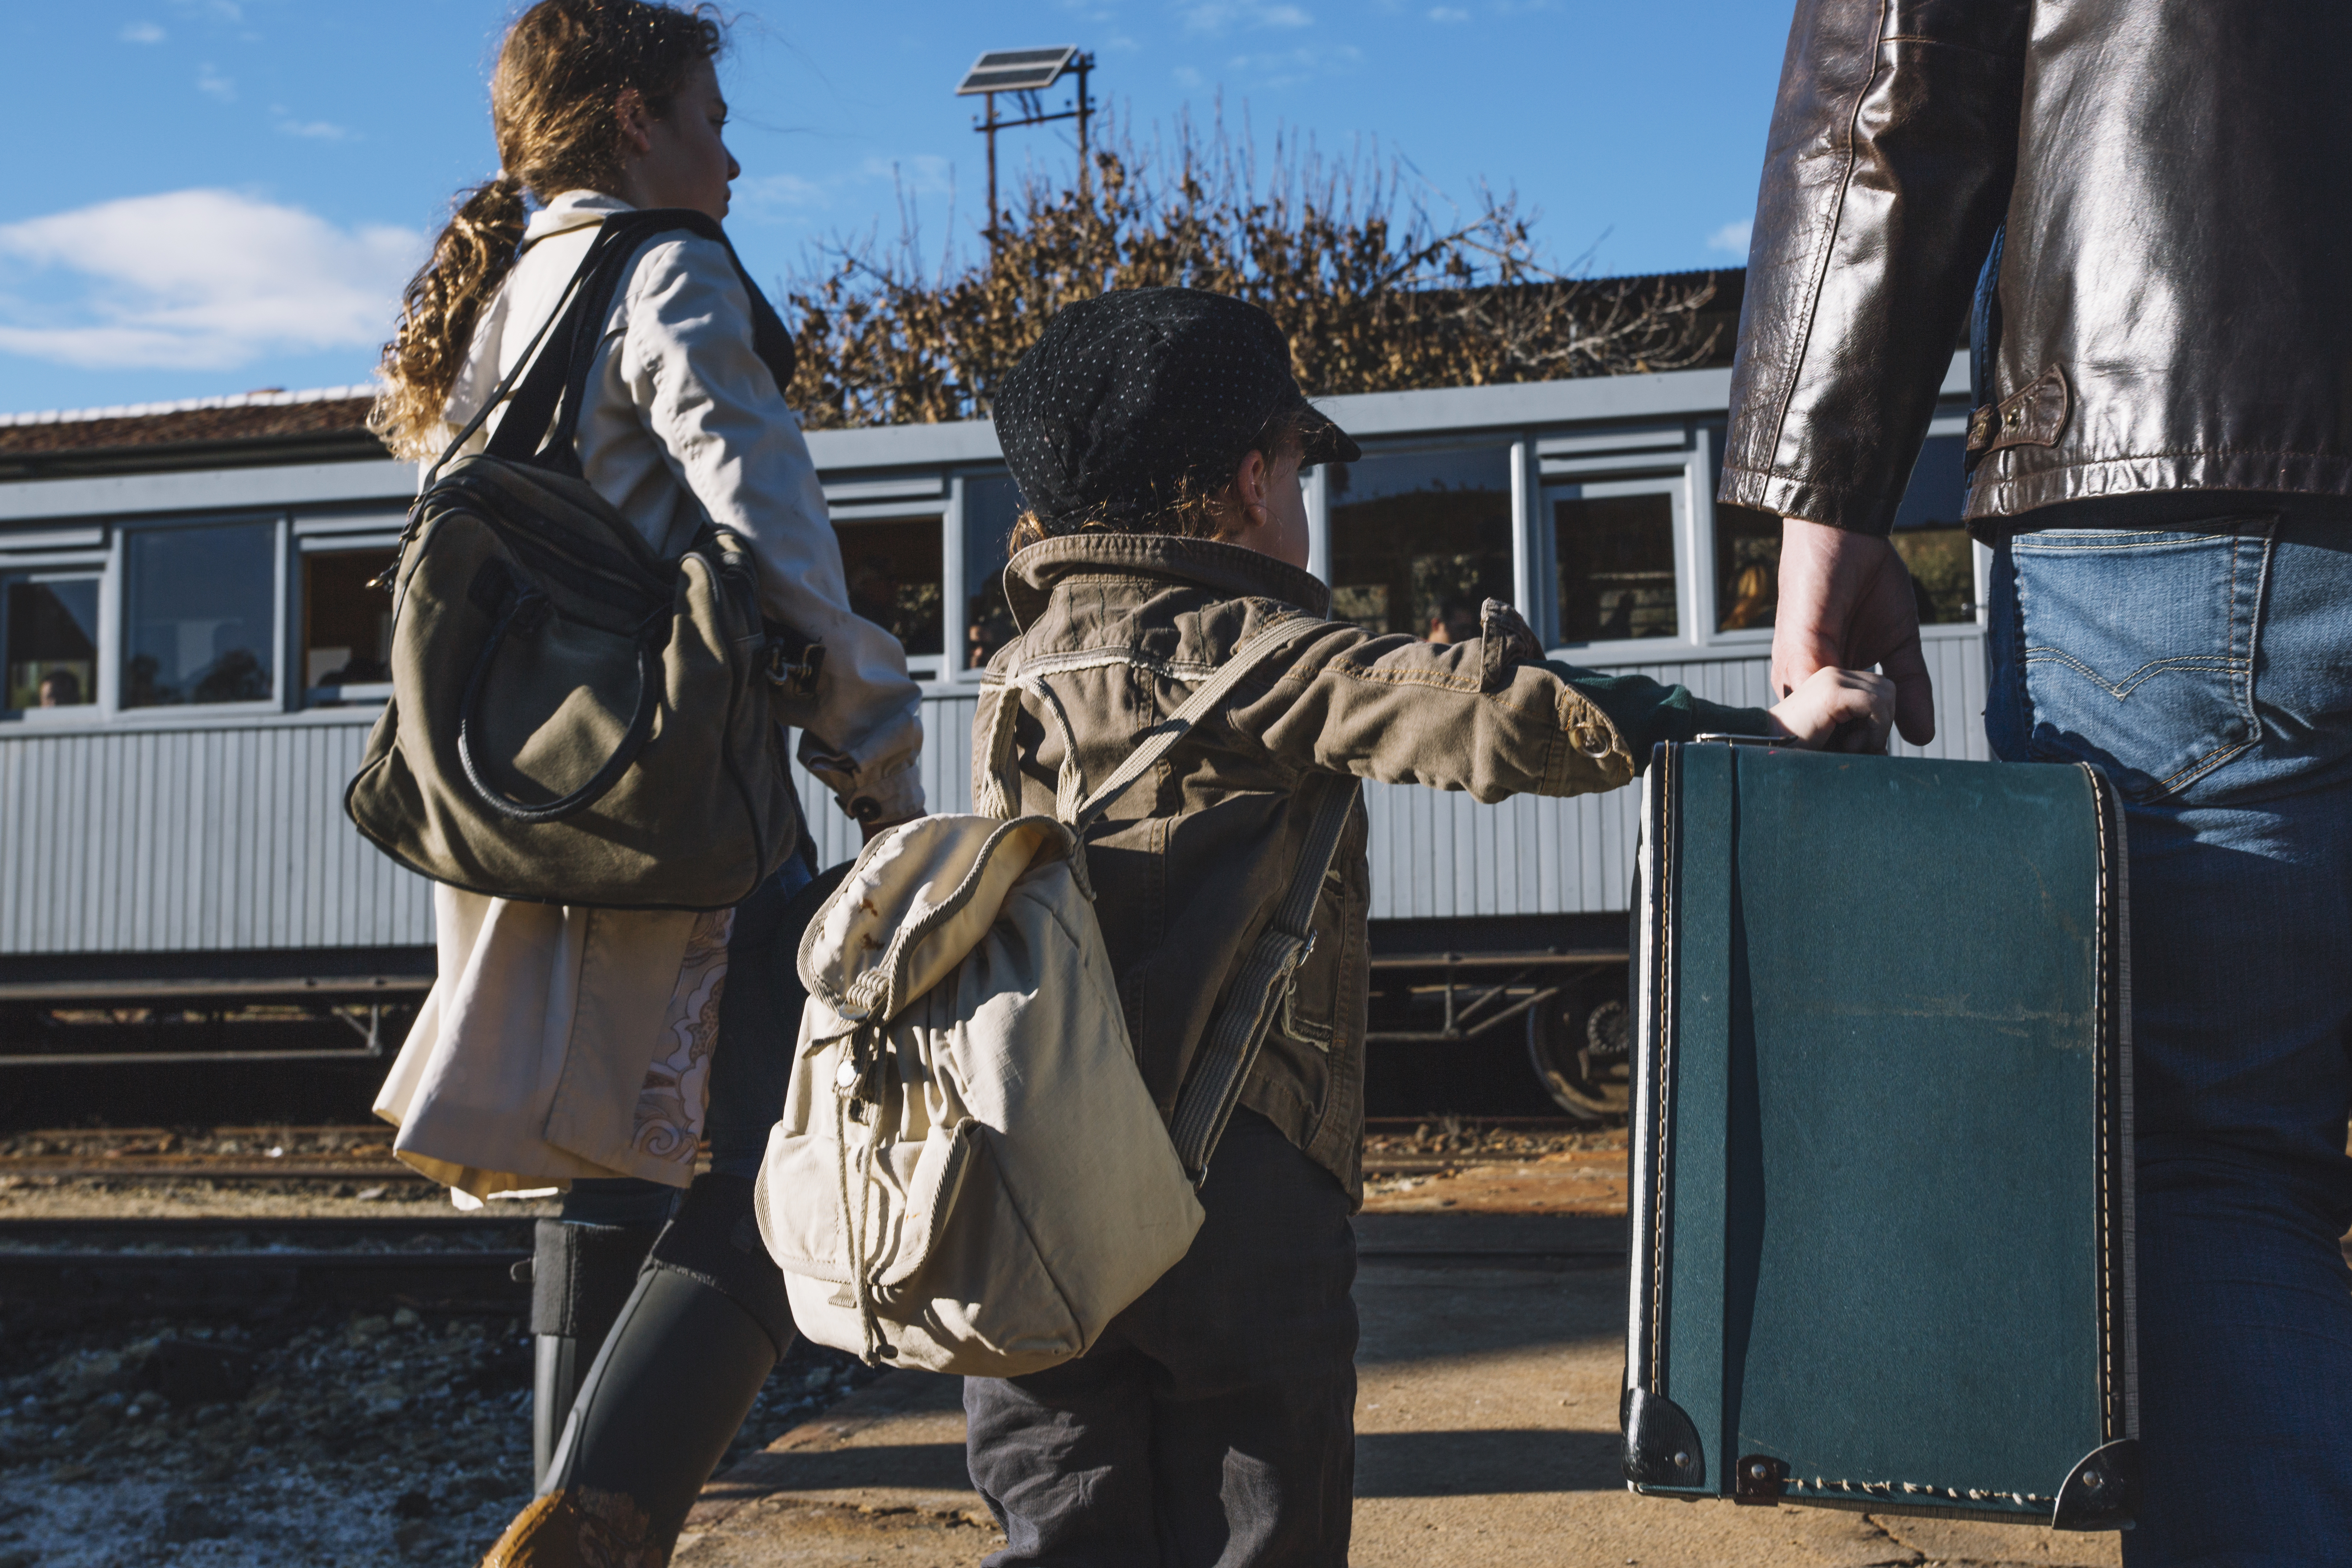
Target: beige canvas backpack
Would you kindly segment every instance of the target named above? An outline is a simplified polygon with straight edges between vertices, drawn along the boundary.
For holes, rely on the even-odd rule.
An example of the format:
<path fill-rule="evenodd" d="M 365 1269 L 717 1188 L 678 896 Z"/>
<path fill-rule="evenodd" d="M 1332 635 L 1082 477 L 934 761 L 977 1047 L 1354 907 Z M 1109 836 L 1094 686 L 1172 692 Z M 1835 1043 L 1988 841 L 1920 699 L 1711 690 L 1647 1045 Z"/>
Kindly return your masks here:
<path fill-rule="evenodd" d="M 1203 1216 L 1194 1194 L 1271 1020 L 1309 946 L 1313 905 L 1360 788 L 1355 780 L 1317 776 L 1314 823 L 1302 863 L 1214 1019 L 1171 1125 L 1164 1122 L 1139 1071 L 1087 882 L 1082 831 L 1246 676 L 1312 622 L 1294 620 L 1258 633 L 1090 793 L 1067 763 L 1054 816 L 1014 816 L 1003 781 L 1019 691 L 1044 685 L 1017 672 L 992 676 L 982 704 L 975 791 L 986 815 L 928 816 L 877 837 L 807 927 L 798 966 L 810 993 L 786 1100 L 757 1180 L 757 1216 L 802 1334 L 866 1360 L 963 1375 L 1021 1376 L 1084 1353 L 1111 1320 L 1186 1253 Z"/>

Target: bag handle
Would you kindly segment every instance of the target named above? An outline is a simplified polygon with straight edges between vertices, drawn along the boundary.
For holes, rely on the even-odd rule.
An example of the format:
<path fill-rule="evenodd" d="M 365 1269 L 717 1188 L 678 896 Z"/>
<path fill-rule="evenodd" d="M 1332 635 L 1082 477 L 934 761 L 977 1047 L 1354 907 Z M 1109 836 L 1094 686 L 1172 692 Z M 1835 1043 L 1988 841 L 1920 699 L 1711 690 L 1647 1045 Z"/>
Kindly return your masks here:
<path fill-rule="evenodd" d="M 662 673 L 651 637 L 641 632 L 637 640 L 637 691 L 633 717 L 620 742 L 600 768 L 580 787 L 552 802 L 532 806 L 515 800 L 490 784 L 476 761 L 472 738 L 489 668 L 500 646 L 519 619 L 542 620 L 549 603 L 544 595 L 530 590 L 511 596 L 476 661 L 461 706 L 456 745 L 463 775 L 483 804 L 499 816 L 526 825 L 562 821 L 593 806 L 615 786 L 650 739 L 662 692 Z"/>
<path fill-rule="evenodd" d="M 1348 820 L 1362 792 L 1360 779 L 1318 773 L 1300 787 L 1301 795 L 1315 793 L 1316 801 L 1301 859 L 1271 919 L 1260 934 L 1223 1004 L 1213 1016 L 1189 1079 L 1179 1097 L 1170 1131 L 1181 1161 L 1196 1187 L 1205 1181 L 1210 1162 L 1261 1049 L 1278 1005 L 1295 985 L 1297 970 L 1313 950 L 1312 915 Z"/>

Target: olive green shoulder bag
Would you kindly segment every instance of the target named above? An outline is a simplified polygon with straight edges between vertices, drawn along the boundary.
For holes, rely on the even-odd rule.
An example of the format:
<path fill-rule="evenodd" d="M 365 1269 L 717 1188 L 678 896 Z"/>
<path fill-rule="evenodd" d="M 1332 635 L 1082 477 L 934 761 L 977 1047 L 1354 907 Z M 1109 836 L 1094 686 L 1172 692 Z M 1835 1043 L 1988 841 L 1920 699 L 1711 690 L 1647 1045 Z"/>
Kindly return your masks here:
<path fill-rule="evenodd" d="M 411 510 L 394 572 L 393 695 L 344 802 L 360 831 L 398 862 L 436 881 L 500 898 L 612 908 L 709 910 L 738 904 L 794 848 L 802 826 L 771 691 L 801 692 L 816 680 L 821 650 L 762 625 L 752 556 L 740 536 L 712 526 L 657 550 L 582 478 L 573 440 L 613 292 L 646 237 L 680 228 L 725 241 L 717 224 L 700 213 L 654 209 L 608 217 L 530 350 L 435 465 Z M 792 341 L 749 277 L 757 346 L 782 387 L 792 376 Z M 510 393 L 513 404 L 480 455 L 454 456 Z"/>

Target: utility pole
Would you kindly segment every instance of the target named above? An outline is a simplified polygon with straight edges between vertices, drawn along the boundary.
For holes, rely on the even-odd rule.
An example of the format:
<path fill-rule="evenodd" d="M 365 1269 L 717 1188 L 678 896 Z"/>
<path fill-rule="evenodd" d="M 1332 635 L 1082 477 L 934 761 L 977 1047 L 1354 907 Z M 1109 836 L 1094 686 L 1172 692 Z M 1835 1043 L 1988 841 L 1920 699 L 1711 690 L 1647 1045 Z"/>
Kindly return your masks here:
<path fill-rule="evenodd" d="M 983 231 L 992 254 L 998 242 L 997 133 L 1002 131 L 1075 119 L 1078 151 L 1076 190 L 1083 200 L 1090 194 L 1090 74 L 1097 63 L 1094 58 L 1073 46 L 1048 48 L 993 51 L 982 55 L 956 89 L 958 96 L 982 95 L 984 101 L 983 118 L 973 128 L 986 138 L 989 216 Z M 1034 95 L 1054 85 L 1065 73 L 1076 76 L 1074 108 L 1050 114 L 1036 111 Z M 999 120 L 993 100 L 1000 90 L 1021 94 L 1029 111 L 1020 119 Z"/>

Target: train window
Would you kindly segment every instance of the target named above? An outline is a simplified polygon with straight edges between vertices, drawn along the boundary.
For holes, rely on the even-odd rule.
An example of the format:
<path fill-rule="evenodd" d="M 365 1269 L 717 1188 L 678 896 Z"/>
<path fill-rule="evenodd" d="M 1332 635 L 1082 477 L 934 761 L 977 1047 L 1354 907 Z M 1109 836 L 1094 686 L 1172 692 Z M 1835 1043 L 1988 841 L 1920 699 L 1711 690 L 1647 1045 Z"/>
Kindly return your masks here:
<path fill-rule="evenodd" d="M 1675 637 L 1679 631 L 1679 600 L 1675 574 L 1674 497 L 1668 485 L 1653 479 L 1555 486 L 1547 491 L 1558 580 L 1558 637 L 1561 642 L 1580 643 Z"/>
<path fill-rule="evenodd" d="M 395 563 L 398 552 L 391 548 L 307 552 L 302 557 L 303 680 L 313 700 L 333 700 L 346 689 L 389 683 L 394 598 L 388 592 L 367 584 Z"/>
<path fill-rule="evenodd" d="M 124 708 L 266 700 L 273 694 L 275 669 L 277 525 L 264 522 L 134 531 L 125 540 L 127 566 L 124 662 L 121 704 Z"/>
<path fill-rule="evenodd" d="M 1016 629 L 1003 588 L 1003 573 L 1008 558 L 1007 543 L 1024 506 L 1017 487 L 1008 475 L 992 473 L 963 479 L 961 506 L 966 594 L 963 619 L 964 668 L 980 669 L 1015 635 Z"/>
<path fill-rule="evenodd" d="M 100 579 L 97 574 L 36 574 L 8 581 L 0 598 L 0 637 L 5 644 L 5 707 L 16 710 L 81 707 L 96 702 L 96 668 Z"/>
<path fill-rule="evenodd" d="M 1925 440 L 1895 520 L 1890 539 L 1912 574 L 1921 624 L 1949 624 L 1972 621 L 1975 614 L 1973 551 L 1961 517 L 1966 497 L 1963 436 L 1935 436 Z M 1768 512 L 1719 505 L 1717 510 L 1717 629 L 1727 631 L 1772 627 L 1777 599 L 1780 519 Z"/>
<path fill-rule="evenodd" d="M 1972 546 L 1962 519 L 1966 498 L 1964 436 L 1930 437 L 1923 445 L 1890 532 L 1892 542 L 1911 573 L 1922 624 L 1948 624 L 1974 620 L 1974 564 Z"/>
<path fill-rule="evenodd" d="M 1772 627 L 1776 610 L 1781 525 L 1777 514 L 1719 502 L 1716 508 L 1717 605 L 1717 629 L 1726 632 Z"/>
<path fill-rule="evenodd" d="M 851 607 L 863 617 L 890 630 L 910 657 L 937 656 L 942 651 L 940 524 L 936 515 L 909 520 L 835 520 L 835 527 L 840 544 Z"/>
<path fill-rule="evenodd" d="M 1444 644 L 1477 636 L 1481 601 L 1512 598 L 1513 570 L 1510 448 L 1499 447 L 1454 451 L 1370 456 L 1352 464 L 1329 464 L 1327 484 L 1334 618 L 1352 622 L 1376 634 L 1402 633 Z"/>

